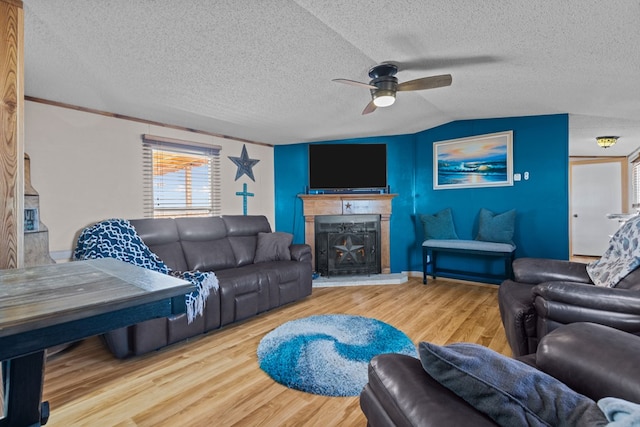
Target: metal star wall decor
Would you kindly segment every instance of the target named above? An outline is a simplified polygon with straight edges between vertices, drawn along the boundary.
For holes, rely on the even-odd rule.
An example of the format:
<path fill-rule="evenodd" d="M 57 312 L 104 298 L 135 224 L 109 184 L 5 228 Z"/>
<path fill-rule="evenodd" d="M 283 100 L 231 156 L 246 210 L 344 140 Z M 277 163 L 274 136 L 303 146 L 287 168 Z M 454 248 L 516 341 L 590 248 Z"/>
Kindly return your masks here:
<path fill-rule="evenodd" d="M 246 175 L 255 182 L 255 180 L 252 168 L 256 164 L 261 160 L 257 159 L 250 159 L 247 151 L 246 146 L 247 145 L 243 145 L 241 156 L 239 157 L 227 156 L 238 167 L 235 178 L 236 182 L 242 175 Z"/>

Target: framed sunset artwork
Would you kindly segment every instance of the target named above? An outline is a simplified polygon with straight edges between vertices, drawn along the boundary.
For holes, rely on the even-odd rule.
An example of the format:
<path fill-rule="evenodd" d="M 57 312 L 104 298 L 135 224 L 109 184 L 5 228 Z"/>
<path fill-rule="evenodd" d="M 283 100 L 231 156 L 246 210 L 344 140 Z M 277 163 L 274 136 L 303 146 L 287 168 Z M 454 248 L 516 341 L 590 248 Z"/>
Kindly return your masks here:
<path fill-rule="evenodd" d="M 481 187 L 513 186 L 513 131 L 507 131 L 498 133 L 488 134 L 465 138 L 434 142 L 433 147 L 433 189 L 449 189 Z"/>

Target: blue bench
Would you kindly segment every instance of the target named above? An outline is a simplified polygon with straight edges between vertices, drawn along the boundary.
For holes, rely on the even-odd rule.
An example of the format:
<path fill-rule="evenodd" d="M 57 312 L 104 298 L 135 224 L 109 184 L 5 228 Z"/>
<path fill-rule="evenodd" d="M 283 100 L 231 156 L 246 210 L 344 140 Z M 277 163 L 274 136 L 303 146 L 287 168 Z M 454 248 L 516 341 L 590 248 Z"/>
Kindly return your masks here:
<path fill-rule="evenodd" d="M 427 275 L 431 275 L 435 279 L 439 273 L 453 274 L 470 278 L 483 278 L 498 282 L 512 277 L 512 263 L 514 259 L 516 246 L 509 243 L 500 243 L 472 240 L 461 240 L 455 239 L 449 240 L 429 239 L 424 241 L 422 245 L 423 251 L 423 284 L 427 284 Z M 500 275 L 484 272 L 472 272 L 456 269 L 439 268 L 437 264 L 437 258 L 439 253 L 463 254 L 484 257 L 503 258 L 504 262 L 504 275 Z M 427 271 L 429 266 L 431 267 L 430 272 Z"/>

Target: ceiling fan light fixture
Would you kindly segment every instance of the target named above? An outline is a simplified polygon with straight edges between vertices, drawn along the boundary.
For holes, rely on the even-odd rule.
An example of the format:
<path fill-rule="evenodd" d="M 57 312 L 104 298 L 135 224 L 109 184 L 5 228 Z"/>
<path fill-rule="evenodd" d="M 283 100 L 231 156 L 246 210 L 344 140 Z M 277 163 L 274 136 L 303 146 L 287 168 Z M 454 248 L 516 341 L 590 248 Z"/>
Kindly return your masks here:
<path fill-rule="evenodd" d="M 598 136 L 600 137 L 596 137 L 597 144 L 601 147 L 606 149 L 614 145 L 617 141 L 619 137 L 617 136 Z"/>
<path fill-rule="evenodd" d="M 395 92 L 390 90 L 377 90 L 373 95 L 373 102 L 376 107 L 386 107 L 390 106 L 394 104 L 396 99 L 395 96 Z"/>
<path fill-rule="evenodd" d="M 353 80 L 340 78 L 333 81 L 354 86 L 369 88 L 371 93 L 371 99 L 362 112 L 363 115 L 368 114 L 374 111 L 379 107 L 388 107 L 395 104 L 396 92 L 415 91 L 438 88 L 451 85 L 452 81 L 452 76 L 448 74 L 424 77 L 407 81 L 400 83 L 395 75 L 398 71 L 398 67 L 394 64 L 389 62 L 385 62 L 372 67 L 369 71 L 369 76 L 372 80 L 368 83 L 361 82 Z"/>

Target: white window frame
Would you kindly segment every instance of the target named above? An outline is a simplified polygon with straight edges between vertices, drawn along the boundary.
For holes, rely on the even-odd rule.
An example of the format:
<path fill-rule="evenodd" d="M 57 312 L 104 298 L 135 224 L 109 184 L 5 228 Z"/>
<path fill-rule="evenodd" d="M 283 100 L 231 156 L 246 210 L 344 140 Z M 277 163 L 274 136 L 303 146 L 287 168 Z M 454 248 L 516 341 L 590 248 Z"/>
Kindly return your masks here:
<path fill-rule="evenodd" d="M 635 157 L 635 159 L 630 162 L 631 168 L 631 177 L 632 199 L 632 208 L 640 208 L 640 155 Z"/>
<path fill-rule="evenodd" d="M 221 148 L 220 146 L 151 135 L 143 134 L 142 139 L 143 158 L 144 216 L 150 218 L 196 216 L 217 216 L 221 214 L 220 154 Z M 181 205 L 178 199 L 174 200 L 177 204 L 172 207 L 158 205 L 157 200 L 158 187 L 159 181 L 155 180 L 156 186 L 153 178 L 159 176 L 157 168 L 166 167 L 166 164 L 154 164 L 154 154 L 158 151 L 171 152 L 179 156 L 183 155 L 202 158 L 209 163 L 209 175 L 201 184 L 209 185 L 210 195 L 210 204 L 202 205 L 195 207 L 189 205 L 188 196 L 185 185 L 185 203 Z"/>

